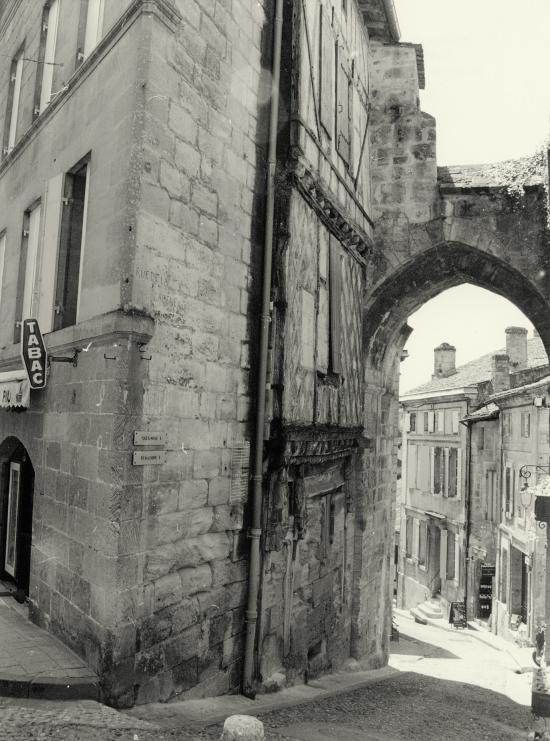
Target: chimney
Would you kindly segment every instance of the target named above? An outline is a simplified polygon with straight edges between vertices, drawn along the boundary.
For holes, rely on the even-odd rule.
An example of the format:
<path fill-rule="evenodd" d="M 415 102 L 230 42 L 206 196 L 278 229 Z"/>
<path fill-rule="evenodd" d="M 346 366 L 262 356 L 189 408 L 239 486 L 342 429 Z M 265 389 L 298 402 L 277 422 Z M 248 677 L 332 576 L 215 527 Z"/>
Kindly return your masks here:
<path fill-rule="evenodd" d="M 492 357 L 491 377 L 493 389 L 493 393 L 497 393 L 510 389 L 510 365 L 509 356 L 505 354 L 497 354 Z"/>
<path fill-rule="evenodd" d="M 434 349 L 434 372 L 432 378 L 434 379 L 447 377 L 453 375 L 456 371 L 455 365 L 456 355 L 456 348 L 448 343 L 444 342 Z"/>
<path fill-rule="evenodd" d="M 520 327 L 509 327 L 505 329 L 506 339 L 506 352 L 509 358 L 511 371 L 527 367 L 527 329 Z"/>

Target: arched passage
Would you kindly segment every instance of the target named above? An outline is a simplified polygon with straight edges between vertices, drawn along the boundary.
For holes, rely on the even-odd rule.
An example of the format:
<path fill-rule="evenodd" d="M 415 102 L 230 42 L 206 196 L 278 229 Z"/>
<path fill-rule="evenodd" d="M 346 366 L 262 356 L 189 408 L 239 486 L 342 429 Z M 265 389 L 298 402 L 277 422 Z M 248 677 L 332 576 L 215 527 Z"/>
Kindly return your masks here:
<path fill-rule="evenodd" d="M 366 300 L 364 318 L 366 358 L 367 366 L 380 370 L 387 362 L 391 366 L 408 335 L 404 328 L 407 318 L 424 303 L 448 288 L 465 283 L 470 283 L 489 290 L 506 298 L 516 305 L 535 325 L 544 343 L 547 353 L 550 346 L 550 304 L 537 285 L 511 265 L 494 255 L 461 243 L 444 242 L 417 255 L 380 283 Z M 540 282 L 545 284 L 546 274 L 541 270 Z"/>
<path fill-rule="evenodd" d="M 356 501 L 357 525 L 354 554 L 355 574 L 353 616 L 353 651 L 356 656 L 367 655 L 374 657 L 373 665 L 382 664 L 387 656 L 387 636 L 390 632 L 390 608 L 384 613 L 379 595 L 387 591 L 388 598 L 385 604 L 391 605 L 391 570 L 393 531 L 395 512 L 392 508 L 396 489 L 396 443 L 398 435 L 398 387 L 400 354 L 411 332 L 406 320 L 419 307 L 445 290 L 464 283 L 470 283 L 503 296 L 517 306 L 537 328 L 547 352 L 550 348 L 550 303 L 546 295 L 547 277 L 544 270 L 520 269 L 496 255 L 461 242 L 443 241 L 416 254 L 385 274 L 384 278 L 365 297 L 363 317 L 364 383 L 364 419 L 365 441 L 360 464 L 361 483 Z M 376 655 L 379 645 L 383 649 Z"/>
<path fill-rule="evenodd" d="M 0 578 L 16 587 L 16 598 L 22 602 L 28 594 L 29 586 L 32 540 L 32 524 L 34 489 L 34 468 L 25 446 L 16 438 L 10 436 L 4 440 L 0 446 Z"/>

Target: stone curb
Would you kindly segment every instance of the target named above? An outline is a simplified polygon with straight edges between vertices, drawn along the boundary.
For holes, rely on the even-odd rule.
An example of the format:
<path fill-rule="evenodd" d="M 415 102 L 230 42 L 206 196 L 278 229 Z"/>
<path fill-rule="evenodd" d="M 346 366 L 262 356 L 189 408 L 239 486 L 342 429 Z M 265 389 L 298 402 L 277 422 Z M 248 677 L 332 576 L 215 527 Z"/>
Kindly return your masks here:
<path fill-rule="evenodd" d="M 55 677 L 43 675 L 39 675 L 32 677 L 23 677 L 17 674 L 1 673 L 0 678 L 0 696 L 6 697 L 51 700 L 92 700 L 99 701 L 99 680 L 95 677 Z"/>

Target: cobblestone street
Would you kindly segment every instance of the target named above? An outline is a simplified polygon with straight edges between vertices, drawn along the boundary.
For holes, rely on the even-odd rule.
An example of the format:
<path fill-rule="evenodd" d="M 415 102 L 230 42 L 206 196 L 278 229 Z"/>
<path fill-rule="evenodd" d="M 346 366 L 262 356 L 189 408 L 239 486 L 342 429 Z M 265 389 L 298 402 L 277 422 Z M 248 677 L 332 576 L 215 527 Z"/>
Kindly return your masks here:
<path fill-rule="evenodd" d="M 401 638 L 394 646 L 391 664 L 399 672 L 392 677 L 350 690 L 343 688 L 332 695 L 303 704 L 285 705 L 284 692 L 280 697 L 283 707 L 260 715 L 265 725 L 267 741 L 330 741 L 425 741 L 468 738 L 513 741 L 526 738 L 533 724 L 529 705 L 531 676 L 529 672 L 517 674 L 518 664 L 511 652 L 490 647 L 468 632 L 453 632 L 416 624 L 404 616 L 400 618 Z M 162 741 L 170 739 L 216 739 L 220 737 L 222 723 L 200 728 L 186 721 L 184 704 L 142 706 L 129 713 L 121 713 L 90 701 L 70 703 L 6 699 L 0 700 L 0 740 L 5 741 L 49 738 L 82 741 L 122 739 L 126 741 Z M 218 700 L 211 701 L 214 719 Z"/>

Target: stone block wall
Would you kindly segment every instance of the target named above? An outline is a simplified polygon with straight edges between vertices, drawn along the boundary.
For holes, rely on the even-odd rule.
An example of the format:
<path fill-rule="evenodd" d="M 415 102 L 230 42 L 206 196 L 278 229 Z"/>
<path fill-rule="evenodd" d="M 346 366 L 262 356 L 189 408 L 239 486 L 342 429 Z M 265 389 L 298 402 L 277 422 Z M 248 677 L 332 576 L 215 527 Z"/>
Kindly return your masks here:
<path fill-rule="evenodd" d="M 133 674 L 137 702 L 165 700 L 183 693 L 194 698 L 236 690 L 241 683 L 244 617 L 248 578 L 247 541 L 244 530 L 244 506 L 248 491 L 248 476 L 239 490 L 236 456 L 242 450 L 247 465 L 246 444 L 250 436 L 251 392 L 249 347 L 255 336 L 257 316 L 251 303 L 258 290 L 258 210 L 264 204 L 261 179 L 264 106 L 261 94 L 267 18 L 263 4 L 246 0 L 205 2 L 177 1 L 180 15 L 172 28 L 152 18 L 149 30 L 149 48 L 141 105 L 143 120 L 139 196 L 133 270 L 125 293 L 127 306 L 149 313 L 155 320 L 155 336 L 147 347 L 147 372 L 143 387 L 143 423 L 146 428 L 167 433 L 167 464 L 146 471 L 143 488 L 143 511 L 135 532 L 141 565 L 143 610 L 137 617 L 136 647 L 128 646 L 128 672 Z"/>

